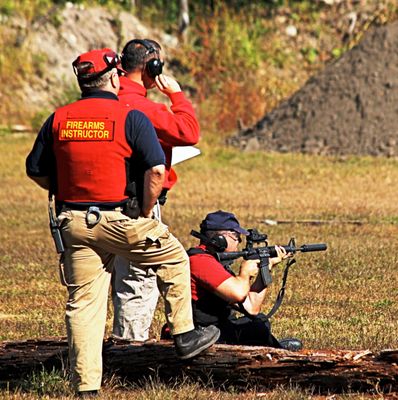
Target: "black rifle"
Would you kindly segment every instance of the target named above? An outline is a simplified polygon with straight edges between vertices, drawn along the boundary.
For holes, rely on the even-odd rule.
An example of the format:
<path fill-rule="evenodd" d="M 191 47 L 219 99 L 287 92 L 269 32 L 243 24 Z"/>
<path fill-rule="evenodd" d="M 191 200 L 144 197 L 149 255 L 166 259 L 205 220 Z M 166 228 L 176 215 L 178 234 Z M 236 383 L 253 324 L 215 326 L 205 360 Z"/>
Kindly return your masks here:
<path fill-rule="evenodd" d="M 220 262 L 225 261 L 230 261 L 242 257 L 247 260 L 250 259 L 260 259 L 259 269 L 260 268 L 261 277 L 265 286 L 267 286 L 273 281 L 269 269 L 269 258 L 277 256 L 275 246 L 268 246 L 267 235 L 259 233 L 256 229 L 249 229 L 249 234 L 246 239 L 246 246 L 242 251 L 234 252 L 218 252 L 214 253 L 215 258 Z M 311 244 L 305 244 L 299 247 L 296 247 L 294 238 L 291 238 L 288 245 L 282 246 L 286 251 L 287 253 L 306 252 L 324 251 L 327 249 L 327 245 L 323 243 Z M 259 246 L 260 244 L 264 244 L 264 246 Z"/>

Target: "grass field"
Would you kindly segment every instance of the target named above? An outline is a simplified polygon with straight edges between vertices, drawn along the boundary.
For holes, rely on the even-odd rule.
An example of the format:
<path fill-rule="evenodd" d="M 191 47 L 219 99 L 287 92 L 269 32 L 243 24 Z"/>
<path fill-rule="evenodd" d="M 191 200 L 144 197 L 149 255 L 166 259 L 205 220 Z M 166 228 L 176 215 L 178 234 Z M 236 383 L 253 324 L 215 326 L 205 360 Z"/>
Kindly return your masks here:
<path fill-rule="evenodd" d="M 214 139 L 201 142 L 202 155 L 176 167 L 180 182 L 171 193 L 164 211 L 164 220 L 187 248 L 196 243 L 188 233 L 197 227 L 207 212 L 222 209 L 235 212 L 244 228 L 254 227 L 268 234 L 270 244 L 286 244 L 291 236 L 295 237 L 297 244 L 323 242 L 329 244 L 326 253 L 299 254 L 290 274 L 284 303 L 272 322 L 276 337 L 293 336 L 301 337 L 307 349 L 369 349 L 398 348 L 398 294 L 398 160 L 377 158 L 331 158 L 286 154 L 242 153 L 236 150 L 222 148 Z M 65 335 L 63 310 L 66 294 L 58 279 L 57 259 L 48 227 L 46 194 L 25 176 L 24 162 L 35 137 L 2 135 L 0 143 L 0 341 Z M 102 398 L 167 399 L 247 399 L 260 397 L 255 391 L 244 394 L 227 393 L 192 382 L 171 386 L 149 381 L 141 387 L 132 387 L 108 377 Z M 0 392 L 0 399 L 73 398 L 61 373 L 27 377 L 18 390 L 3 388 Z M 280 389 L 261 397 L 269 399 L 294 399 L 315 398 L 309 393 L 293 389 Z M 282 272 L 281 268 L 276 270 L 269 300 L 264 306 L 264 311 L 268 311 L 279 288 Z M 267 225 L 262 222 L 266 219 L 294 221 L 315 220 L 325 222 L 317 225 L 298 223 Z M 165 319 L 159 307 L 151 333 L 156 337 Z M 361 395 L 345 395 L 336 398 L 366 398 Z M 109 333 L 112 315 L 110 311 L 107 329 Z"/>

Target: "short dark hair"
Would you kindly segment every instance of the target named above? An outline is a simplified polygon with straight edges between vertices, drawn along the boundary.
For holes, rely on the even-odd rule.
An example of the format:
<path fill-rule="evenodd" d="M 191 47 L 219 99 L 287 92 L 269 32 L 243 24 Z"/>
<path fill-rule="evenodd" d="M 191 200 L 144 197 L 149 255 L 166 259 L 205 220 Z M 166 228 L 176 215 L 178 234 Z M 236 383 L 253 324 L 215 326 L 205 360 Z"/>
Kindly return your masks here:
<path fill-rule="evenodd" d="M 209 238 L 213 238 L 217 236 L 221 235 L 227 232 L 226 230 L 209 230 L 204 232 L 204 235 Z"/>
<path fill-rule="evenodd" d="M 105 87 L 110 79 L 113 73 L 115 73 L 116 69 L 112 69 L 112 70 L 105 73 L 101 75 L 97 78 L 92 80 L 87 81 L 85 80 L 79 80 L 78 78 L 78 82 L 81 92 L 85 92 L 96 89 L 101 89 Z"/>
<path fill-rule="evenodd" d="M 149 49 L 143 44 L 139 42 L 141 41 L 149 45 L 147 47 L 153 47 L 156 52 L 152 53 L 158 57 L 160 52 L 161 48 L 160 44 L 155 41 L 151 39 L 140 39 L 136 41 L 134 40 L 127 42 L 122 52 L 121 60 L 123 69 L 129 72 L 135 71 L 143 68 L 146 62 L 153 57 L 147 55 Z"/>

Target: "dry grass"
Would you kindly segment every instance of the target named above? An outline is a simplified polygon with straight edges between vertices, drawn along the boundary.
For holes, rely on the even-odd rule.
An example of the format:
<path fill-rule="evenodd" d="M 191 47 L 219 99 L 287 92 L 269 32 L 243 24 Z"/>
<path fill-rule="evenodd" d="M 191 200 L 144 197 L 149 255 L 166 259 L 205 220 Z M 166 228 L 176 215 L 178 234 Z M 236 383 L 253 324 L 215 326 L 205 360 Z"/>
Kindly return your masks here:
<path fill-rule="evenodd" d="M 344 159 L 259 153 L 243 154 L 236 150 L 222 148 L 209 139 L 200 145 L 203 155 L 178 166 L 179 181 L 164 210 L 164 219 L 187 248 L 196 242 L 188 233 L 197 227 L 207 212 L 222 208 L 236 213 L 244 227 L 255 227 L 269 235 L 270 244 L 286 244 L 292 235 L 298 243 L 327 242 L 328 252 L 313 254 L 300 254 L 290 274 L 285 302 L 272 322 L 276 337 L 295 336 L 302 338 L 307 348 L 328 348 L 377 349 L 398 347 L 397 295 L 398 279 L 398 208 L 396 200 L 398 196 L 398 161 L 393 159 L 353 158 Z M 33 137 L 1 136 L 0 141 L 0 226 L 0 340 L 13 340 L 65 334 L 63 318 L 65 291 L 58 281 L 57 259 L 47 225 L 46 194 L 25 177 L 24 160 L 33 142 Z M 148 382 L 142 387 L 130 387 L 107 382 L 102 398 L 171 399 L 189 399 L 192 391 L 198 399 L 260 398 L 256 392 L 241 394 L 227 393 L 189 383 L 175 387 L 154 385 Z M 317 225 L 291 224 L 268 226 L 261 222 L 265 219 L 301 220 L 306 219 L 345 221 L 361 220 L 363 225 L 343 223 Z M 261 397 L 269 399 L 295 399 L 314 398 L 310 393 L 282 389 Z M 2 390 L 0 398 L 15 399 L 37 399 L 39 394 Z M 153 326 L 153 334 L 156 338 L 164 318 L 159 308 Z M 280 268 L 275 274 L 271 297 L 275 298 L 282 274 Z M 264 306 L 265 311 L 271 307 L 271 299 Z M 47 398 L 63 398 L 50 393 Z"/>

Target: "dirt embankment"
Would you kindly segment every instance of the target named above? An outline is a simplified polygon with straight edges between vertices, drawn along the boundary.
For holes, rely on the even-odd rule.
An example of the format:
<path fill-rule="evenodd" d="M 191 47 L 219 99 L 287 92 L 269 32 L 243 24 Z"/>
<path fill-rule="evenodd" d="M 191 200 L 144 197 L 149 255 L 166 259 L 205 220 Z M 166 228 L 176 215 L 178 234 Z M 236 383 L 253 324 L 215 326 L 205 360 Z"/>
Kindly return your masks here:
<path fill-rule="evenodd" d="M 362 41 L 338 60 L 325 68 L 322 73 L 310 79 L 299 91 L 261 119 L 256 125 L 239 133 L 235 136 L 228 139 L 228 143 L 246 150 L 259 149 L 281 152 L 298 152 L 314 154 L 344 155 L 348 154 L 398 156 L 398 21 L 388 25 L 375 28 L 367 32 Z"/>
<path fill-rule="evenodd" d="M 0 125 L 22 123 L 29 126 L 31 117 L 36 113 L 47 109 L 52 110 L 61 103 L 70 100 L 66 97 L 73 87 L 77 87 L 76 81 L 71 64 L 78 55 L 93 48 L 109 47 L 120 52 L 125 42 L 133 38 L 142 38 L 149 37 L 159 41 L 165 53 L 178 45 L 178 39 L 159 30 L 153 29 L 145 25 L 133 15 L 123 11 L 112 11 L 99 7 L 86 8 L 80 5 L 67 4 L 64 8 L 56 7 L 47 15 L 31 22 L 21 19 L 7 20 L 6 35 L 15 40 L 9 45 L 14 45 L 16 50 L 30 55 L 36 64 L 35 73 L 12 87 L 5 87 L 0 93 L 0 98 L 3 108 Z"/>

